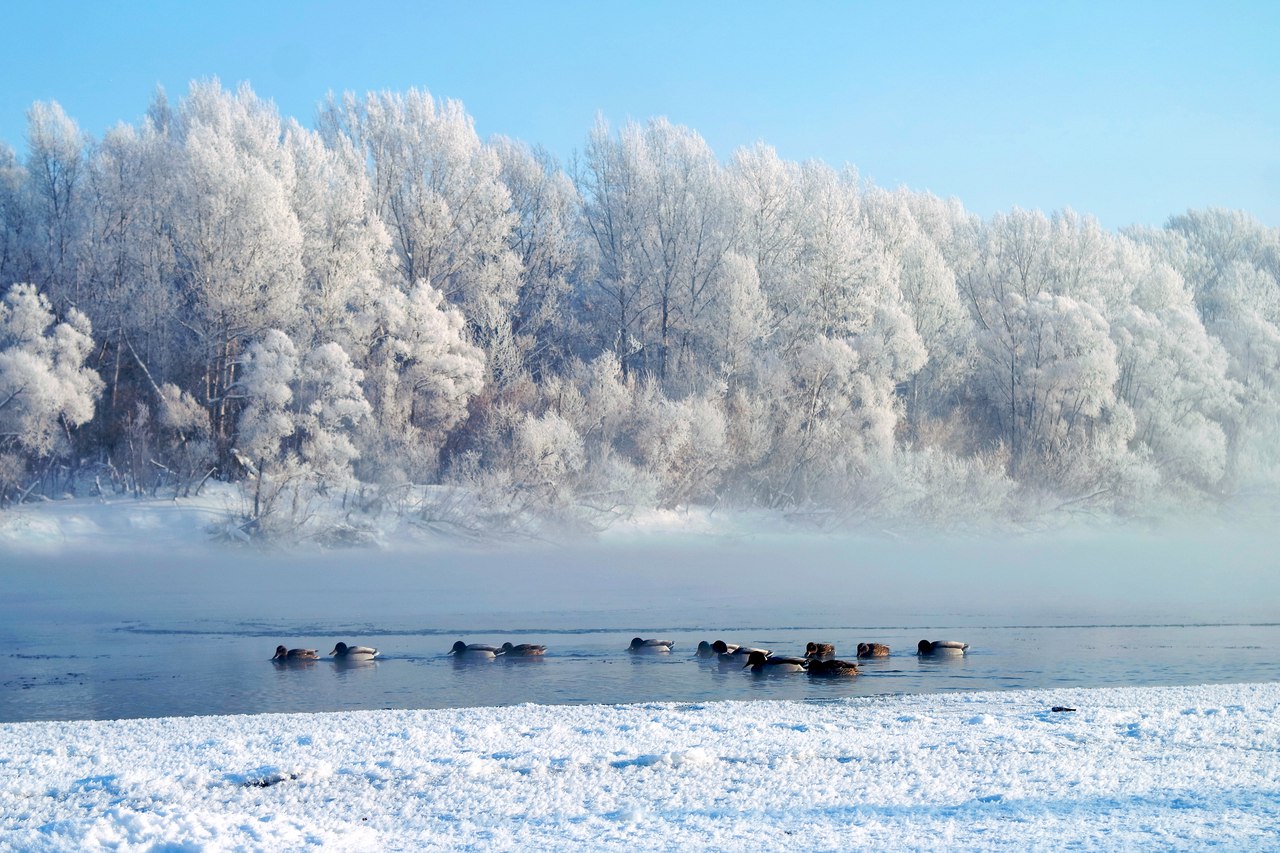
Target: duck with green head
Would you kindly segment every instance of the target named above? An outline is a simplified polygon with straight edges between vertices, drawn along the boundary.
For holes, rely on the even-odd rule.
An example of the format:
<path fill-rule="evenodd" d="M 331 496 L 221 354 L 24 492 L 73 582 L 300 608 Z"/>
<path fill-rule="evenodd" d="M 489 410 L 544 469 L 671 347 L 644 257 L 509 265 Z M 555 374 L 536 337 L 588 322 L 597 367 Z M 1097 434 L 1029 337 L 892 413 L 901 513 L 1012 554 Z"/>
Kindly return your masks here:
<path fill-rule="evenodd" d="M 766 656 L 762 650 L 751 651 L 743 669 L 750 668 L 754 674 L 777 674 L 803 672 L 811 665 L 811 661 L 805 658 L 770 656 Z"/>
<path fill-rule="evenodd" d="M 921 640 L 918 644 L 918 656 L 962 656 L 968 652 L 969 644 L 958 641 L 949 640 L 937 641 Z"/>
<path fill-rule="evenodd" d="M 501 650 L 495 646 L 483 644 L 468 644 L 462 641 L 457 641 L 453 645 L 449 653 L 459 660 L 493 660 Z"/>
<path fill-rule="evenodd" d="M 345 642 L 338 641 L 330 654 L 335 660 L 352 662 L 357 661 L 372 661 L 378 654 L 378 649 L 370 647 L 357 645 L 348 646 Z"/>

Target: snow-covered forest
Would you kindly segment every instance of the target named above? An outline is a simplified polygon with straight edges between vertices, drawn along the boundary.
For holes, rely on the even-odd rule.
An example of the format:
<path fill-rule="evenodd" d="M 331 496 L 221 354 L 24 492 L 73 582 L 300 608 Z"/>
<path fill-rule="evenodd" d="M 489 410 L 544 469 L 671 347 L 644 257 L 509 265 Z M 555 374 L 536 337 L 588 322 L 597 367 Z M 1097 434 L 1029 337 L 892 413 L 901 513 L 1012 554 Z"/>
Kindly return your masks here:
<path fill-rule="evenodd" d="M 1131 517 L 1199 509 L 1280 483 L 1280 233 L 1237 211 L 1199 210 L 1172 217 L 1164 227 L 1106 231 L 1086 215 L 1015 210 L 983 220 L 954 200 L 869 184 L 850 169 L 784 161 L 764 142 L 719 158 L 695 131 L 660 119 L 613 128 L 599 121 L 567 165 L 522 140 L 480 139 L 462 105 L 418 91 L 328 97 L 310 130 L 245 87 L 229 92 L 217 82 L 196 83 L 177 104 L 158 92 L 143 120 L 90 139 L 55 102 L 30 108 L 25 153 L 0 144 L 0 500 L 71 494 L 189 494 L 211 478 L 244 484 L 250 520 L 263 532 L 299 524 L 305 494 L 340 495 L 349 508 L 379 508 L 416 494 L 413 512 L 435 518 L 464 512 L 475 525 L 553 524 L 589 529 L 641 508 L 700 505 L 777 510 L 831 526 L 910 519 L 943 526 L 1071 511 Z"/>

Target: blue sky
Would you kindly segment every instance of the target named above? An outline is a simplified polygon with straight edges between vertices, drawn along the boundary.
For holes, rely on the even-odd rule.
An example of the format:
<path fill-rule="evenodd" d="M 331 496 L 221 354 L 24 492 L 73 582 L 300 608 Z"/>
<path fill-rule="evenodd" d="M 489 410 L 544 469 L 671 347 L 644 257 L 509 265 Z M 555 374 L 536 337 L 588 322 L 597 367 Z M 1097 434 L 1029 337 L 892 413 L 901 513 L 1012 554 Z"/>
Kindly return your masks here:
<path fill-rule="evenodd" d="M 464 102 L 482 136 L 500 133 L 543 145 L 564 160 L 581 147 L 598 112 L 615 124 L 663 115 L 700 132 L 723 159 L 738 147 L 763 139 L 788 159 L 851 164 L 874 182 L 953 196 L 984 217 L 1015 206 L 1051 210 L 1066 206 L 1097 216 L 1106 227 L 1157 223 L 1190 207 L 1220 206 L 1247 210 L 1269 226 L 1280 226 L 1280 3 L 888 2 L 475 2 L 80 2 L 9 0 L 0 7 L 6 37 L 0 52 L 0 139 L 23 151 L 26 109 L 36 100 L 56 100 L 95 137 L 117 121 L 138 121 L 158 83 L 177 101 L 191 80 L 216 76 L 228 87 L 243 81 L 307 125 L 326 91 L 422 88 Z"/>

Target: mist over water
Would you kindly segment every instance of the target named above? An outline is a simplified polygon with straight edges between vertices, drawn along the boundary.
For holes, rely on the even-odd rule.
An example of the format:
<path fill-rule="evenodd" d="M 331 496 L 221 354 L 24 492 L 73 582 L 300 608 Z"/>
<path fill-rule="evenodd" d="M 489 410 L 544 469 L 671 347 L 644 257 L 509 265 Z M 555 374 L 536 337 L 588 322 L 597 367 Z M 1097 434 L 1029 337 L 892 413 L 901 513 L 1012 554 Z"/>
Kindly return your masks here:
<path fill-rule="evenodd" d="M 1269 680 L 1280 677 L 1271 652 L 1280 640 L 1280 576 L 1275 565 L 1273 535 L 1254 530 L 1077 532 L 994 540 L 925 538 L 916 541 L 850 536 L 635 537 L 573 547 L 508 550 L 359 551 L 284 555 L 225 551 L 8 554 L 0 578 L 0 720 L 560 702 L 806 698 L 960 689 Z M 858 641 L 889 642 L 895 653 L 889 660 L 867 664 L 862 678 L 835 686 L 806 678 L 758 680 L 689 660 L 698 641 L 718 637 L 796 655 L 808 640 L 833 641 L 847 658 Z M 377 645 L 385 658 L 369 668 L 343 668 L 325 660 L 308 667 L 276 668 L 267 661 L 277 642 L 329 651 L 337 639 Z M 542 642 L 551 647 L 546 660 L 528 665 L 500 662 L 484 670 L 457 666 L 445 653 L 456 638 L 474 642 Z M 912 656 L 917 639 L 956 638 L 972 643 L 971 655 L 952 665 L 932 664 Z M 638 661 L 623 651 L 632 635 L 676 638 L 678 652 L 661 660 Z"/>
<path fill-rule="evenodd" d="M 579 629 L 724 624 L 1078 624 L 1203 623 L 1275 620 L 1280 587 L 1275 534 L 1250 528 L 1212 531 L 1070 532 L 997 539 L 928 537 L 910 541 L 886 537 L 770 535 L 740 536 L 662 535 L 563 547 L 363 551 L 287 554 L 235 550 L 149 551 L 143 544 L 123 552 L 9 553 L 3 575 L 8 615 L 20 621 L 33 614 L 89 614 L 172 623 L 217 619 L 263 622 L 304 619 L 331 624 L 379 623 L 418 629 L 468 630 L 485 623 Z"/>

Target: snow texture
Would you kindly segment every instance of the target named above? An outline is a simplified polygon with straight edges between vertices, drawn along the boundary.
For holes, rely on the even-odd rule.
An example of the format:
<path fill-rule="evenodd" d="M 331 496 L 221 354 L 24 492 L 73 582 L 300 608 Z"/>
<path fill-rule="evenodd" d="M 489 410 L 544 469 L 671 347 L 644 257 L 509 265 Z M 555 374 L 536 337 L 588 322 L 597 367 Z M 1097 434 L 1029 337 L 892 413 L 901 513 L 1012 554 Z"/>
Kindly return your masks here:
<path fill-rule="evenodd" d="M 0 850 L 296 850 L 715 849 L 719 850 L 986 849 L 1264 850 L 1280 848 L 1280 684 L 873 697 L 817 703 L 773 702 L 552 707 L 548 706 L 11 724 L 0 726 Z"/>

